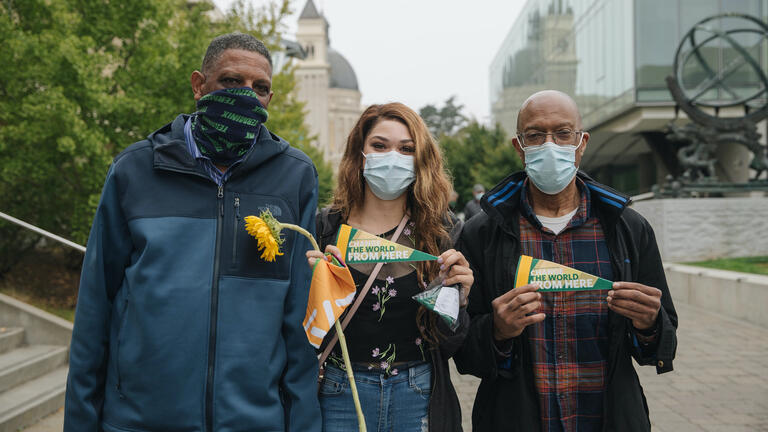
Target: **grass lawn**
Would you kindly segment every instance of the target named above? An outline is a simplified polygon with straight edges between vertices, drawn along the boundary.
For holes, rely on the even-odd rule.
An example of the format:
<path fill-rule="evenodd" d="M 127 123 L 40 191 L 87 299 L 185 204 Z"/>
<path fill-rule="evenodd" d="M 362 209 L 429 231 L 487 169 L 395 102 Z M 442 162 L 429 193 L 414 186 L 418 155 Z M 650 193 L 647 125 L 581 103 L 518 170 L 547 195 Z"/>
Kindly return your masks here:
<path fill-rule="evenodd" d="M 707 261 L 684 263 L 690 265 L 717 269 L 766 275 L 768 275 L 768 256 L 761 256 L 757 257 L 727 258 Z"/>

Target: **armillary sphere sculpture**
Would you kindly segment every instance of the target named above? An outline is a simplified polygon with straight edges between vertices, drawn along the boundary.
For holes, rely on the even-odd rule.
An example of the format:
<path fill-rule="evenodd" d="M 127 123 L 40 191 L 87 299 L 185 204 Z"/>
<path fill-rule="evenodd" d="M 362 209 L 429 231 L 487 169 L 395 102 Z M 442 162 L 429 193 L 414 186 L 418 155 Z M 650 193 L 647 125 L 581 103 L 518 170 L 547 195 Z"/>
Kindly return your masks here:
<path fill-rule="evenodd" d="M 676 52 L 673 69 L 674 75 L 666 78 L 667 85 L 679 109 L 683 110 L 692 122 L 682 127 L 672 122 L 668 125 L 667 140 L 682 144 L 676 154 L 683 174 L 675 183 L 701 186 L 719 183 L 715 170 L 717 163 L 716 150 L 721 145 L 737 143 L 746 147 L 754 155 L 749 167 L 755 171 L 752 180 L 757 180 L 763 171 L 768 170 L 768 160 L 765 146 L 761 144 L 756 124 L 768 117 L 768 79 L 764 65 L 768 44 L 768 24 L 748 15 L 728 13 L 705 18 L 694 25 L 684 36 Z M 728 117 L 718 116 L 723 108 L 743 107 L 742 116 L 733 117 L 731 111 Z"/>

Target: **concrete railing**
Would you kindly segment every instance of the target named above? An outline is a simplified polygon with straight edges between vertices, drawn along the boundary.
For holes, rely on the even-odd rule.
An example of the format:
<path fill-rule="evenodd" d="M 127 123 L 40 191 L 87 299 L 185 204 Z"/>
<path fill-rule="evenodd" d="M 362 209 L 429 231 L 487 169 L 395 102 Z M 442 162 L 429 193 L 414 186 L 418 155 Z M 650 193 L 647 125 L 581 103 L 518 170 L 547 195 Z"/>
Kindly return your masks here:
<path fill-rule="evenodd" d="M 3 294 L 0 294 L 0 326 L 23 327 L 25 331 L 26 344 L 40 344 L 69 346 L 73 328 L 73 323 Z"/>
<path fill-rule="evenodd" d="M 768 328 L 768 314 L 765 309 L 768 305 L 768 276 L 698 267 L 679 264 L 665 263 L 664 267 L 671 294 L 674 301 L 688 304 Z"/>
<path fill-rule="evenodd" d="M 644 200 L 633 204 L 633 208 L 646 218 L 653 228 L 662 258 L 667 262 L 700 261 L 720 258 L 737 257 L 762 256 L 768 255 L 768 242 L 764 237 L 768 230 L 768 197 L 732 197 L 730 198 L 689 198 Z"/>

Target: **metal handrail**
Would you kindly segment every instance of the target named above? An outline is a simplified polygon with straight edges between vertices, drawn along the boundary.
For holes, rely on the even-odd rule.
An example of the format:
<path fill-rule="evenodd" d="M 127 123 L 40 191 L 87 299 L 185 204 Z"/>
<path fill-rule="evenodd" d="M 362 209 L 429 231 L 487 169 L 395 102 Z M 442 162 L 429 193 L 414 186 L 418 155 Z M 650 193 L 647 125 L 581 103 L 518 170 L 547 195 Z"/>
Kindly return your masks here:
<path fill-rule="evenodd" d="M 59 242 L 63 244 L 79 251 L 85 254 L 86 248 L 81 245 L 54 234 L 30 224 L 18 219 L 4 213 L 0 212 L 0 217 L 22 227 L 30 230 L 36 233 Z"/>

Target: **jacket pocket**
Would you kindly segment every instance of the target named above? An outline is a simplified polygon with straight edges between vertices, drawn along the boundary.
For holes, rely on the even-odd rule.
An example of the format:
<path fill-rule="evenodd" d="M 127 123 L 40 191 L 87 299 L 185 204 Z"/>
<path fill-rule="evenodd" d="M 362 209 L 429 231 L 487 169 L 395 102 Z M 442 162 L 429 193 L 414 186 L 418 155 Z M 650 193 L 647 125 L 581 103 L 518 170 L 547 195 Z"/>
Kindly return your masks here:
<path fill-rule="evenodd" d="M 125 327 L 127 320 L 127 313 L 129 304 L 129 300 L 126 296 L 122 310 L 122 317 L 119 329 L 118 327 L 115 361 L 116 377 L 116 389 L 120 398 L 124 400 L 125 396 L 121 388 L 122 379 L 120 365 L 120 348 L 123 343 L 123 331 Z"/>
<path fill-rule="evenodd" d="M 344 383 L 340 382 L 333 377 L 325 376 L 322 382 L 319 390 L 319 394 L 326 397 L 331 396 L 337 396 L 343 393 L 344 389 Z"/>
<path fill-rule="evenodd" d="M 274 217 L 282 223 L 296 223 L 296 218 L 293 210 L 285 200 L 279 197 L 275 197 L 239 191 L 228 196 L 223 229 L 221 263 L 222 275 L 249 278 L 263 278 L 285 280 L 290 280 L 292 253 L 297 240 L 295 232 L 288 230 L 283 230 L 281 234 L 283 242 L 279 249 L 284 255 L 277 256 L 275 261 L 267 261 L 262 258 L 262 252 L 259 248 L 257 239 L 251 237 L 245 228 L 245 218 L 250 215 L 259 216 L 262 211 L 269 209 Z"/>

